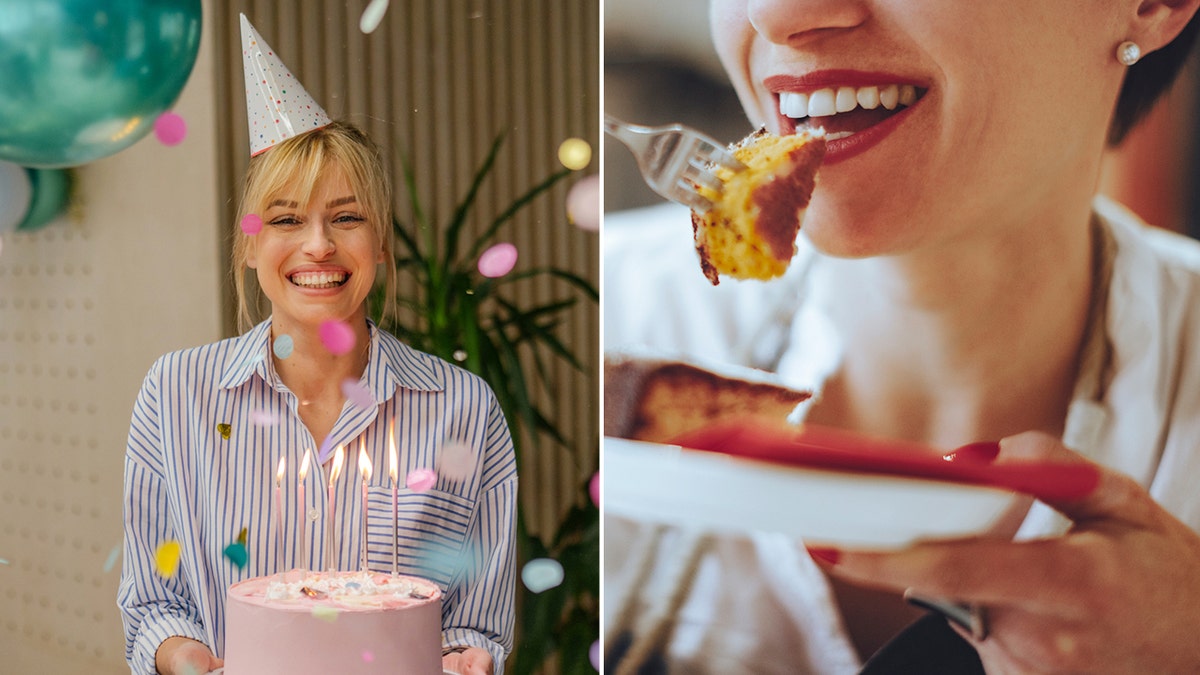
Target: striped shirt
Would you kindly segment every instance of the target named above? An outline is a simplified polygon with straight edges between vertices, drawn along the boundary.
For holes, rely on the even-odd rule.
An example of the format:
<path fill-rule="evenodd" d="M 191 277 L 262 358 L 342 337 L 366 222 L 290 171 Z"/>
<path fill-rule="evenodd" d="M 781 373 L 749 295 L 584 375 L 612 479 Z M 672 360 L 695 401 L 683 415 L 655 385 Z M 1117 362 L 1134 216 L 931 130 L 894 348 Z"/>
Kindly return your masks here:
<path fill-rule="evenodd" d="M 359 570 L 362 542 L 363 492 L 358 463 L 360 441 L 373 465 L 366 498 L 368 568 L 389 573 L 396 555 L 400 573 L 428 578 L 443 588 L 443 650 L 476 645 L 491 652 L 498 675 L 514 640 L 516 464 L 511 437 L 493 392 L 482 379 L 445 361 L 410 348 L 372 324 L 368 366 L 360 381 L 379 404 L 364 409 L 348 399 L 326 443 L 346 447 L 345 463 L 333 487 L 333 514 L 328 507 L 332 457 L 320 466 L 315 459 L 321 442 L 313 438 L 296 411 L 303 403 L 281 382 L 272 363 L 269 319 L 240 337 L 164 355 L 152 365 L 134 405 L 124 468 L 124 560 L 118 598 L 126 635 L 126 656 L 133 673 L 155 674 L 154 655 L 165 638 L 179 635 L 201 641 L 223 656 L 225 593 L 232 583 L 300 566 L 300 525 L 305 529 L 306 569 L 324 569 L 327 553 L 338 570 Z M 393 537 L 391 481 L 389 475 L 389 427 L 393 421 L 399 460 L 398 527 Z M 156 550 L 170 539 L 181 544 L 177 572 L 166 578 L 156 565 Z M 416 469 L 438 469 L 435 484 L 427 490 L 405 488 L 405 476 Z M 277 526 L 276 475 L 281 456 L 287 459 L 282 491 L 283 527 Z M 305 504 L 299 504 L 298 472 L 305 449 L 314 456 L 305 481 Z M 246 527 L 245 566 L 225 551 Z M 442 448 L 458 448 L 445 464 L 440 463 Z M 276 540 L 283 530 L 282 558 Z M 325 535 L 330 521 L 335 534 Z"/>

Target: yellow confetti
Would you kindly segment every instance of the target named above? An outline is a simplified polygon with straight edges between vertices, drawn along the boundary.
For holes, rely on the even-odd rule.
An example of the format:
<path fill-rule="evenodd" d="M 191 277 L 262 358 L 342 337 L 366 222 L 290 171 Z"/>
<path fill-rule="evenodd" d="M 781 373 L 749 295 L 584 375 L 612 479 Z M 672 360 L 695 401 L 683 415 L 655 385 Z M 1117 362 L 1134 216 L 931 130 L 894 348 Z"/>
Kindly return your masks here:
<path fill-rule="evenodd" d="M 338 610 L 335 608 L 327 606 L 321 606 L 317 605 L 312 610 L 312 616 L 317 619 L 331 623 L 337 620 Z"/>
<path fill-rule="evenodd" d="M 178 567 L 181 549 L 179 542 L 172 540 L 168 540 L 157 549 L 155 556 L 155 562 L 156 568 L 160 575 L 166 578 L 171 578 L 176 572 Z"/>
<path fill-rule="evenodd" d="M 248 537 L 248 527 L 243 527 L 240 531 L 237 537 L 236 542 L 244 547 L 247 545 Z"/>
<path fill-rule="evenodd" d="M 232 429 L 230 424 L 226 423 L 218 423 L 216 427 L 218 432 L 225 440 L 229 440 L 231 433 Z"/>
<path fill-rule="evenodd" d="M 560 144 L 558 151 L 558 157 L 561 164 L 571 170 L 580 170 L 588 166 L 591 160 L 592 150 L 588 142 L 579 138 L 568 138 Z"/>

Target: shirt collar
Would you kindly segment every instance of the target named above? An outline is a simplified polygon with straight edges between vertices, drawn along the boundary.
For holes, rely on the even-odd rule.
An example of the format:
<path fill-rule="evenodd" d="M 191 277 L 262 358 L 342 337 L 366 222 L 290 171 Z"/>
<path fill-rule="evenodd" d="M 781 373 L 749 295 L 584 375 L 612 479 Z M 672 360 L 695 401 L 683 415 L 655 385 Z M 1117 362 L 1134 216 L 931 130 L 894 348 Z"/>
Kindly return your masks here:
<path fill-rule="evenodd" d="M 444 378 L 433 357 L 410 347 L 385 331 L 380 330 L 373 321 L 368 320 L 371 344 L 367 369 L 364 375 L 365 384 L 379 402 L 389 400 L 398 388 L 421 391 L 441 391 L 445 388 Z M 279 380 L 267 356 L 270 352 L 271 319 L 268 318 L 244 334 L 236 338 L 232 357 L 222 372 L 220 387 L 228 389 L 243 385 L 254 373 L 273 387 Z"/>

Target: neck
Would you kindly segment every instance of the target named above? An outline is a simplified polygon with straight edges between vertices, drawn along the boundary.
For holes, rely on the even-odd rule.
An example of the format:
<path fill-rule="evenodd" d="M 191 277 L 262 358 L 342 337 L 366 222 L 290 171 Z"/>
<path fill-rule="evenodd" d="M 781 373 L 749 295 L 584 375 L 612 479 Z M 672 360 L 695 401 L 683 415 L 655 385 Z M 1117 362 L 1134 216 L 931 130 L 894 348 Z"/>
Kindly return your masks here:
<path fill-rule="evenodd" d="M 1092 288 L 1092 237 L 1089 208 L 987 230 L 995 236 L 975 236 L 904 255 L 856 260 L 833 260 L 829 267 L 830 313 L 845 339 L 846 355 L 842 370 L 830 381 L 830 404 L 842 423 L 885 434 L 914 438 L 946 446 L 1034 429 L 1059 433 L 1072 392 Z"/>
<path fill-rule="evenodd" d="M 354 347 L 348 353 L 336 355 L 330 352 L 320 339 L 318 328 L 305 325 L 289 325 L 284 321 L 272 324 L 272 343 L 282 335 L 289 335 L 293 341 L 293 352 L 286 358 L 282 359 L 271 350 L 275 369 L 283 383 L 302 401 L 330 400 L 345 401 L 339 384 L 347 378 L 357 380 L 361 377 L 367 366 L 370 338 L 369 329 L 364 316 L 357 316 L 347 321 L 355 333 Z"/>

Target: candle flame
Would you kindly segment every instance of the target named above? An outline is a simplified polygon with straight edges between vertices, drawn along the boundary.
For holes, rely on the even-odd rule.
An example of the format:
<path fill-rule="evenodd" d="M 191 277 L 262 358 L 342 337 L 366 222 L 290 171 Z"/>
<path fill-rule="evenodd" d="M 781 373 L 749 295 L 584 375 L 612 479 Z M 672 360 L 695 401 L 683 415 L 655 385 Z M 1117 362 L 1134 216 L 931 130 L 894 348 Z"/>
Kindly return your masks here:
<path fill-rule="evenodd" d="M 364 483 L 370 480 L 372 473 L 372 464 L 370 459 L 367 454 L 365 447 L 365 440 L 360 438 L 359 465 L 360 474 Z"/>
<path fill-rule="evenodd" d="M 341 469 L 345 459 L 345 450 L 344 446 L 338 445 L 335 451 L 334 459 L 331 471 L 330 483 L 336 482 L 340 475 Z"/>
<path fill-rule="evenodd" d="M 277 487 L 281 485 L 283 478 L 285 474 L 286 464 L 286 456 L 281 456 L 278 466 L 276 477 L 276 481 Z"/>
<path fill-rule="evenodd" d="M 299 482 L 304 482 L 306 477 L 311 459 L 311 448 L 306 450 L 301 461 L 301 463 L 298 474 L 298 478 Z"/>
<path fill-rule="evenodd" d="M 398 454 L 395 437 L 394 424 L 394 417 L 389 424 L 389 449 L 388 453 L 389 459 L 389 474 L 392 484 L 395 485 L 398 479 Z"/>

